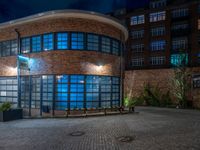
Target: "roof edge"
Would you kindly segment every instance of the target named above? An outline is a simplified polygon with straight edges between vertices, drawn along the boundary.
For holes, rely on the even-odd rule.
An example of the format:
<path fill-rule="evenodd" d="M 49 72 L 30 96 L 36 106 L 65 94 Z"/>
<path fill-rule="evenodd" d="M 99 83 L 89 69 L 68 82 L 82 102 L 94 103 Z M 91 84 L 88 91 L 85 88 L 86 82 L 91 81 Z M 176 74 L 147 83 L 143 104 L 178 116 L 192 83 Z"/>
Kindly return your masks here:
<path fill-rule="evenodd" d="M 17 19 L 2 23 L 0 23 L 0 29 L 13 26 L 35 21 L 47 18 L 65 17 L 68 18 L 78 18 L 89 19 L 98 21 L 106 23 L 114 26 L 122 31 L 125 37 L 125 40 L 129 39 L 128 38 L 128 31 L 126 27 L 117 19 L 113 17 L 99 13 L 90 11 L 78 10 L 68 9 L 70 10 L 57 10 L 44 12 L 21 18 Z"/>

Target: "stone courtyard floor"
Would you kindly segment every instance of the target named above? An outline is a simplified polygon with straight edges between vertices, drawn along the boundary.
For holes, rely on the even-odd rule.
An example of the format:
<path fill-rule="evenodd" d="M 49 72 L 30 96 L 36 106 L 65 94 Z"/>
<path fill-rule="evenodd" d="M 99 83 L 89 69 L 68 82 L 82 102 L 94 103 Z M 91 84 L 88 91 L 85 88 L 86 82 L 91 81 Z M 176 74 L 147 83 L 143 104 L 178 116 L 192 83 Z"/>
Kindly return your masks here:
<path fill-rule="evenodd" d="M 200 150 L 200 111 L 194 110 L 168 109 L 164 108 L 142 107 L 137 107 L 136 110 L 140 114 L 132 114 L 85 118 L 55 119 L 27 119 L 2 123 L 0 123 L 0 150 Z"/>

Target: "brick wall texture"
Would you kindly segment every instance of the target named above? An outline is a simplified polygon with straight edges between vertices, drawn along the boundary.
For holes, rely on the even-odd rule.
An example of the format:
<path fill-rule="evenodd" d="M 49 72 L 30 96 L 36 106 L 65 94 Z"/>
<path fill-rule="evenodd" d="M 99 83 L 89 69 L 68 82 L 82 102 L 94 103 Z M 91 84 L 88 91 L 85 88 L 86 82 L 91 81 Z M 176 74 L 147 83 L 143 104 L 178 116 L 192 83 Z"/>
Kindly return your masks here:
<path fill-rule="evenodd" d="M 28 54 L 24 55 L 31 58 L 31 75 L 50 74 L 88 74 L 101 75 L 120 76 L 120 57 L 113 55 L 92 51 L 75 51 L 68 50 L 60 51 L 62 50 L 56 51 L 57 50 L 53 51 Z M 21 37 L 25 37 L 53 32 L 72 31 L 79 32 L 83 32 L 94 33 L 112 37 L 116 39 L 120 40 L 121 36 L 121 31 L 115 27 L 108 24 L 92 20 L 83 19 L 75 18 L 52 18 L 50 19 L 46 19 L 9 27 L 0 30 L 0 41 L 16 39 L 16 34 L 14 30 L 15 28 L 21 33 Z M 4 57 L 0 58 L 0 76 L 16 76 L 17 72 L 16 67 L 16 56 L 12 56 L 8 57 Z M 27 73 L 26 71 L 21 74 L 26 75 Z M 101 63 L 102 67 L 98 67 Z"/>
<path fill-rule="evenodd" d="M 139 70 L 125 71 L 124 88 L 125 96 L 129 93 L 131 92 L 133 97 L 135 97 L 139 96 L 142 92 L 145 84 L 149 84 L 153 86 L 158 86 L 161 90 L 163 92 L 171 91 L 172 89 L 172 79 L 174 75 L 174 70 L 172 69 L 147 69 L 145 70 Z M 194 107 L 199 108 L 200 108 L 200 90 L 198 89 L 194 89 L 192 88 L 190 93 L 189 94 L 190 100 L 192 100 L 193 104 Z M 192 74 L 190 75 L 196 74 L 200 72 L 200 68 L 198 67 L 194 67 L 196 68 L 192 68 L 188 71 Z M 173 102 L 176 103 L 176 99 L 171 95 L 173 98 Z"/>

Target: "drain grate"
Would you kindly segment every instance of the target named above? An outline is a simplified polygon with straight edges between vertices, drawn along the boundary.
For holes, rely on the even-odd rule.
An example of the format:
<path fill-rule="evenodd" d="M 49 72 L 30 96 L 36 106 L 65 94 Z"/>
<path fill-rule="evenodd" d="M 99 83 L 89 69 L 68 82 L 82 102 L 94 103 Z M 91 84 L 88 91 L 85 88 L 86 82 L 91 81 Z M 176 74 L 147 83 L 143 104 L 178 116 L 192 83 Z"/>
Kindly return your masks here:
<path fill-rule="evenodd" d="M 78 131 L 70 133 L 71 136 L 81 136 L 85 134 L 86 133 L 81 131 Z"/>
<path fill-rule="evenodd" d="M 117 140 L 121 142 L 125 142 L 126 143 L 131 142 L 136 139 L 134 138 L 136 137 L 128 136 L 120 136 L 122 137 L 118 137 Z"/>

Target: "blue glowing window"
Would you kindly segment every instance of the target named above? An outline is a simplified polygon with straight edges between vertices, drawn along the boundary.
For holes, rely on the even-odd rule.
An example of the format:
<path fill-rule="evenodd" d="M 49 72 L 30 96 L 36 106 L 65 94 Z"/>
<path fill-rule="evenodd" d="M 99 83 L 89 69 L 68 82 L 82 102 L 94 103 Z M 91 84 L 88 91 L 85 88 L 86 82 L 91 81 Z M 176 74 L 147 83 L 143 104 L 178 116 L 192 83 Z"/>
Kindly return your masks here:
<path fill-rule="evenodd" d="M 53 34 L 47 34 L 43 36 L 43 47 L 45 51 L 52 50 L 53 50 L 54 45 L 53 38 Z"/>
<path fill-rule="evenodd" d="M 110 38 L 104 37 L 102 37 L 102 43 L 101 44 L 102 48 L 102 52 L 110 53 L 111 49 L 111 42 Z"/>
<path fill-rule="evenodd" d="M 98 84 L 99 82 L 99 77 L 97 76 L 88 76 L 87 75 L 86 80 L 87 85 L 88 83 L 95 84 L 95 83 Z"/>
<path fill-rule="evenodd" d="M 86 87 L 86 92 L 99 92 L 99 84 L 87 84 Z"/>
<path fill-rule="evenodd" d="M 80 75 L 71 75 L 71 77 L 70 82 L 73 83 L 82 83 L 83 85 L 84 81 L 84 76 Z"/>
<path fill-rule="evenodd" d="M 88 34 L 87 37 L 87 49 L 90 50 L 98 51 L 99 49 L 99 36 L 91 34 Z"/>
<path fill-rule="evenodd" d="M 57 49 L 68 49 L 68 33 L 58 33 L 57 36 Z"/>
<path fill-rule="evenodd" d="M 41 51 L 41 36 L 35 36 L 37 37 L 32 37 L 32 50 L 33 52 L 37 52 Z"/>
<path fill-rule="evenodd" d="M 71 48 L 74 49 L 80 50 L 84 49 L 84 34 L 82 33 L 72 33 L 71 36 Z"/>
<path fill-rule="evenodd" d="M 101 77 L 101 84 L 111 84 L 111 77 Z"/>
<path fill-rule="evenodd" d="M 166 41 L 164 40 L 158 40 L 160 41 L 155 41 L 151 42 L 151 50 L 154 51 L 164 50 L 166 45 Z"/>
<path fill-rule="evenodd" d="M 175 66 L 186 65 L 188 64 L 188 54 L 174 54 L 172 55 L 171 56 L 171 65 Z"/>
<path fill-rule="evenodd" d="M 30 53 L 30 38 L 23 38 L 21 42 L 21 53 Z"/>
<path fill-rule="evenodd" d="M 73 92 L 84 92 L 84 84 L 71 84 L 70 87 L 70 91 Z"/>

